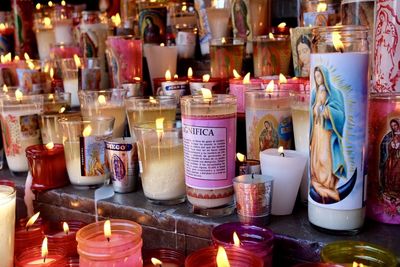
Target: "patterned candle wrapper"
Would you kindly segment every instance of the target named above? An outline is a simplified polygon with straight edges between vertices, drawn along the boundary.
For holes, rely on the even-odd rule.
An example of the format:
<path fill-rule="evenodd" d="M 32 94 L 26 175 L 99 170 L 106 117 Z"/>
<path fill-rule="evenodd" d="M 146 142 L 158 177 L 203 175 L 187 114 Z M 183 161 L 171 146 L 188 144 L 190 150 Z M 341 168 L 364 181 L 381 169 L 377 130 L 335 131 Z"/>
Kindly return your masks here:
<path fill-rule="evenodd" d="M 88 68 L 83 68 L 79 73 L 82 75 L 78 76 L 80 79 L 79 83 L 81 87 L 82 90 L 100 90 L 101 88 L 100 84 L 101 80 L 101 72 L 100 68 L 92 68 L 94 69 Z"/>
<path fill-rule="evenodd" d="M 166 43 L 166 35 L 167 13 L 167 9 L 164 7 L 156 7 L 154 8 L 145 8 L 139 12 L 139 27 L 140 31 L 141 39 L 143 39 L 145 43 Z"/>

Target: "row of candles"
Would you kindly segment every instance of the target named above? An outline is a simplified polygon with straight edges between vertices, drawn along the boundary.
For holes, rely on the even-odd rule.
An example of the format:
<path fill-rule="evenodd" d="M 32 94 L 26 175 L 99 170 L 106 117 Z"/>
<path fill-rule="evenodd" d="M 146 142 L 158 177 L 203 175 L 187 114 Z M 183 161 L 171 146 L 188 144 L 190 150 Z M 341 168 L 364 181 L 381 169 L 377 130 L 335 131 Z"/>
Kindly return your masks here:
<path fill-rule="evenodd" d="M 119 267 L 132 266 L 216 266 L 220 267 L 231 266 L 272 266 L 272 259 L 274 248 L 274 233 L 267 228 L 233 222 L 218 225 L 211 230 L 212 246 L 200 249 L 192 253 L 186 257 L 182 252 L 171 249 L 155 249 L 142 251 L 143 242 L 141 225 L 133 221 L 118 219 L 114 219 L 92 223 L 88 225 L 79 221 L 46 222 L 39 217 L 40 211 L 29 219 L 21 219 L 14 230 L 15 212 L 15 189 L 10 185 L 0 185 L 2 213 L 8 214 L 5 221 L 1 223 L 1 230 L 6 237 L 1 240 L 3 249 L 1 253 L 4 266 L 13 266 L 14 259 L 16 267 L 33 266 L 106 266 L 110 265 Z M 337 241 L 325 246 L 321 253 L 321 258 L 324 263 L 312 263 L 296 265 L 305 267 L 320 266 L 383 266 L 397 266 L 397 259 L 391 252 L 375 244 L 353 241 Z"/>

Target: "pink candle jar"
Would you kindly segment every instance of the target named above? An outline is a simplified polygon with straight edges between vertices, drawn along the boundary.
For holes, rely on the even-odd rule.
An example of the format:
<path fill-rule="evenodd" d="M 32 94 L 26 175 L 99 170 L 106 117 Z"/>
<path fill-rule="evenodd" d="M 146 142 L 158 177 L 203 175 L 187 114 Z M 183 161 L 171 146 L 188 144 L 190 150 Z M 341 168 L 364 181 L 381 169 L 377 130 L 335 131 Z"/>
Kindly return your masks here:
<path fill-rule="evenodd" d="M 50 248 L 48 251 L 48 255 L 44 258 L 42 257 L 41 252 L 41 247 L 40 245 L 36 247 L 31 247 L 26 249 L 21 253 L 15 257 L 15 266 L 18 267 L 60 267 L 66 264 L 65 252 L 61 249 Z"/>
<path fill-rule="evenodd" d="M 260 267 L 264 266 L 261 258 L 257 256 L 253 253 L 248 251 L 241 248 L 231 247 L 226 247 L 225 249 L 229 263 L 231 267 Z M 217 267 L 216 260 L 218 248 L 210 247 L 203 248 L 192 253 L 186 258 L 185 263 L 185 267 Z"/>
<path fill-rule="evenodd" d="M 211 233 L 213 242 L 215 246 L 222 246 L 226 248 L 233 247 L 234 245 L 233 236 L 235 232 L 240 240 L 240 248 L 252 253 L 259 257 L 263 259 L 264 267 L 272 266 L 272 260 L 274 240 L 274 235 L 272 231 L 268 229 L 252 225 L 243 224 L 239 222 L 230 222 L 232 223 L 227 223 L 214 227 Z"/>
<path fill-rule="evenodd" d="M 86 224 L 80 221 L 70 221 L 66 222 L 50 223 L 49 228 L 46 232 L 46 235 L 48 239 L 48 243 L 50 248 L 61 248 L 65 251 L 66 257 L 78 257 L 77 248 L 76 234 L 80 228 L 84 227 Z"/>
<path fill-rule="evenodd" d="M 142 258 L 141 254 L 142 240 L 141 236 L 142 232 L 142 227 L 138 224 L 132 221 L 117 219 L 113 219 L 111 222 L 111 236 L 107 239 L 103 233 L 104 225 L 104 221 L 93 223 L 84 227 L 77 232 L 78 250 L 80 257 L 80 267 L 97 267 L 108 266 L 121 267 L 142 266 Z"/>
<path fill-rule="evenodd" d="M 55 144 L 54 143 L 52 147 L 51 144 L 45 145 L 40 144 L 38 145 L 29 146 L 26 150 L 26 156 L 28 160 L 31 173 L 33 178 L 32 183 L 32 189 L 41 190 L 46 190 L 48 189 L 62 187 L 70 183 L 67 174 L 64 152 L 64 148 L 62 144 Z"/>
<path fill-rule="evenodd" d="M 255 78 L 247 80 L 245 76 L 245 79 L 230 79 L 229 82 L 229 93 L 236 96 L 237 100 L 237 112 L 240 113 L 244 113 L 245 111 L 245 92 L 249 90 L 257 90 L 262 89 L 263 80 L 259 79 L 255 79 Z"/>

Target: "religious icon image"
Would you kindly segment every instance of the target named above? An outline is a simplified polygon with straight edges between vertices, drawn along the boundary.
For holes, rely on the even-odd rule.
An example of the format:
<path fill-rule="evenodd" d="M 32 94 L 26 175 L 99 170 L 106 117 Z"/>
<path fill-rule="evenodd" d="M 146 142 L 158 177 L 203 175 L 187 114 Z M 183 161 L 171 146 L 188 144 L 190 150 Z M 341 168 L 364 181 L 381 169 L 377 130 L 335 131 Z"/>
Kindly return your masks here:
<path fill-rule="evenodd" d="M 248 21 L 248 17 L 249 13 L 248 8 L 245 1 L 243 0 L 235 0 L 233 4 L 233 11 L 234 25 L 236 32 L 236 37 L 243 38 L 247 38 L 250 34 L 250 27 Z"/>
<path fill-rule="evenodd" d="M 313 69 L 313 73 L 312 77 L 315 82 L 315 87 L 312 91 L 311 98 L 310 128 L 310 164 L 311 168 L 310 179 L 311 188 L 310 193 L 311 197 L 317 202 L 327 204 L 339 202 L 345 198 L 351 191 L 354 186 L 356 179 L 356 171 L 348 182 L 340 187 L 338 185 L 341 179 L 347 180 L 347 167 L 344 152 L 343 143 L 343 139 L 346 121 L 346 116 L 344 96 L 340 89 L 335 87 L 331 80 L 329 71 L 324 66 L 318 66 Z"/>
<path fill-rule="evenodd" d="M 279 141 L 278 133 L 276 129 L 274 128 L 273 123 L 267 120 L 265 121 L 264 122 L 264 128 L 261 132 L 259 138 L 259 143 L 260 151 L 263 151 L 269 148 L 274 148 L 278 147 Z"/>

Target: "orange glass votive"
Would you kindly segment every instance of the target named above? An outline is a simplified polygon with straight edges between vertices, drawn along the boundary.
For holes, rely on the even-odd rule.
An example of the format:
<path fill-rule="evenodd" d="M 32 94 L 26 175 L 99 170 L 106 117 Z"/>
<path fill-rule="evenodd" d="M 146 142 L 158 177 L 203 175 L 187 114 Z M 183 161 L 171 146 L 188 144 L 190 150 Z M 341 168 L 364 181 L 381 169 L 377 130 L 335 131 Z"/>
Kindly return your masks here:
<path fill-rule="evenodd" d="M 27 267 L 31 266 L 40 267 L 60 267 L 65 265 L 66 261 L 65 252 L 61 249 L 48 248 L 48 254 L 44 260 L 41 254 L 41 245 L 40 245 L 36 247 L 30 247 L 24 250 L 18 255 L 15 258 L 15 267 Z"/>
<path fill-rule="evenodd" d="M 63 144 L 54 144 L 54 147 L 50 149 L 45 146 L 40 144 L 31 146 L 26 148 L 26 154 L 29 164 L 29 168 L 31 172 L 33 180 L 32 181 L 32 189 L 39 190 L 44 190 L 61 187 L 69 184 L 69 182 L 66 167 Z"/>
<path fill-rule="evenodd" d="M 225 248 L 226 253 L 231 267 L 263 267 L 263 260 L 257 256 L 253 253 L 243 249 L 234 247 Z M 215 267 L 218 248 L 212 246 L 210 247 L 203 248 L 192 253 L 186 258 L 185 263 L 185 267 L 196 267 L 200 266 L 205 267 Z"/>
<path fill-rule="evenodd" d="M 114 219 L 110 221 L 111 223 L 111 232 L 112 234 L 109 240 L 104 236 L 104 221 L 93 223 L 84 227 L 77 232 L 76 238 L 78 242 L 78 251 L 80 258 L 80 267 L 91 267 L 108 266 L 121 267 L 142 266 L 142 261 L 141 250 L 143 241 L 141 237 L 142 231 L 142 227 L 138 224 L 132 221 L 118 219 Z"/>

